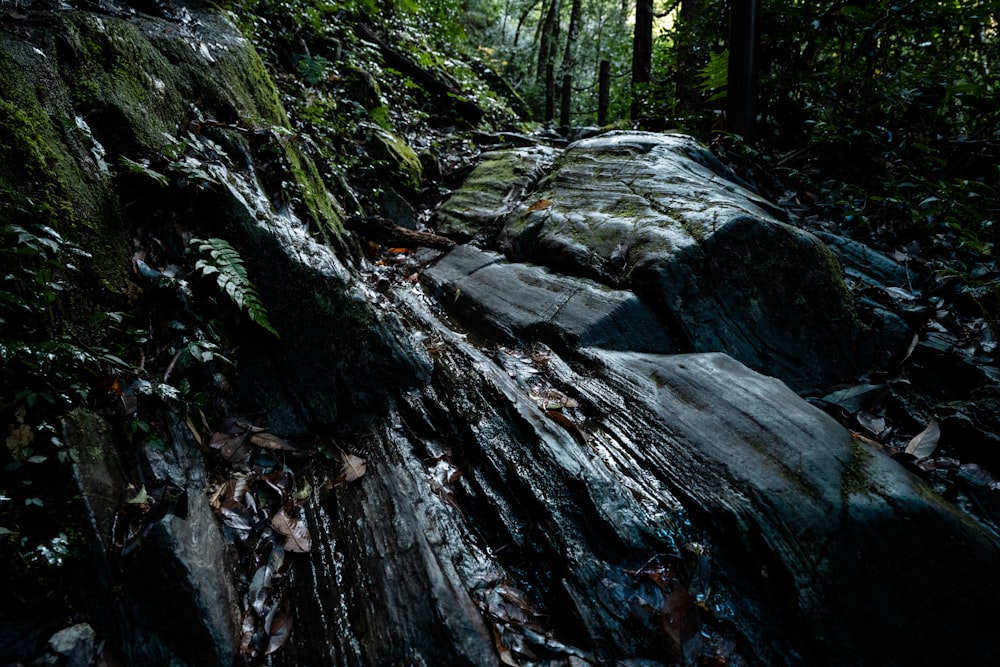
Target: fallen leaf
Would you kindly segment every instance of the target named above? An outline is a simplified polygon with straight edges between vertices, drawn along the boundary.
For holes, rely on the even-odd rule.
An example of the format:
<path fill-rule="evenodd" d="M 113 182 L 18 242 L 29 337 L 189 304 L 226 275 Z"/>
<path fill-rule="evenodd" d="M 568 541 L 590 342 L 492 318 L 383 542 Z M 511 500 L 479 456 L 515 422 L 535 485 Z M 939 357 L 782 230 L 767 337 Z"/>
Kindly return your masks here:
<path fill-rule="evenodd" d="M 269 486 L 277 492 L 283 500 L 287 497 L 292 485 L 292 482 L 287 473 L 282 470 L 276 470 L 262 476 L 262 480 Z"/>
<path fill-rule="evenodd" d="M 204 448 L 204 443 L 202 438 L 198 430 L 191 419 L 190 415 L 185 415 L 185 422 L 194 438 L 199 446 L 200 447 Z"/>
<path fill-rule="evenodd" d="M 260 447 L 273 450 L 282 450 L 293 451 L 297 448 L 278 436 L 265 432 L 255 432 L 250 435 L 251 443 Z"/>
<path fill-rule="evenodd" d="M 34 435 L 31 428 L 27 425 L 22 423 L 16 426 L 12 425 L 9 430 L 9 434 L 6 439 L 6 443 L 8 450 L 13 458 L 17 461 L 22 460 L 23 456 L 22 452 L 34 441 Z"/>
<path fill-rule="evenodd" d="M 143 485 L 132 497 L 125 500 L 126 504 L 144 505 L 150 503 L 150 497 L 147 492 L 146 487 Z"/>
<path fill-rule="evenodd" d="M 293 624 L 293 614 L 285 609 L 276 614 L 271 623 L 269 640 L 265 654 L 270 655 L 282 648 L 289 639 Z"/>
<path fill-rule="evenodd" d="M 254 636 L 256 633 L 256 616 L 252 611 L 248 611 L 244 616 L 241 628 L 241 641 L 240 652 L 243 654 L 250 654 L 254 652 L 253 646 L 254 642 Z"/>
<path fill-rule="evenodd" d="M 875 436 L 880 438 L 885 436 L 889 432 L 885 418 L 880 416 L 869 413 L 865 411 L 859 411 L 856 416 L 857 422 Z"/>
<path fill-rule="evenodd" d="M 511 667 L 519 667 L 519 664 L 514 657 L 512 652 L 503 642 L 500 634 L 495 626 L 492 629 L 495 646 L 497 650 L 502 663 Z"/>
<path fill-rule="evenodd" d="M 551 420 L 557 423 L 564 429 L 581 445 L 585 447 L 589 444 L 587 437 L 577 424 L 561 413 L 553 410 L 546 410 L 545 415 Z"/>
<path fill-rule="evenodd" d="M 275 532 L 285 537 L 284 547 L 287 551 L 305 553 L 311 551 L 311 536 L 305 521 L 298 517 L 289 516 L 283 508 L 272 517 L 271 525 Z"/>
<path fill-rule="evenodd" d="M 546 209 L 552 206 L 552 201 L 545 199 L 540 199 L 530 206 L 527 210 L 528 213 Z"/>
<path fill-rule="evenodd" d="M 343 465 L 340 474 L 344 481 L 349 483 L 355 481 L 363 476 L 366 472 L 366 460 L 355 455 L 342 452 L 341 455 Z"/>
<path fill-rule="evenodd" d="M 249 512 L 244 506 L 231 499 L 226 499 L 221 503 L 218 511 L 222 515 L 224 524 L 238 533 L 241 539 L 245 539 L 249 534 L 253 527 L 254 521 Z"/>
<path fill-rule="evenodd" d="M 259 567 L 255 572 L 248 587 L 247 598 L 254 610 L 259 614 L 263 615 L 265 611 L 271 592 L 273 577 L 273 571 L 269 563 Z"/>
<path fill-rule="evenodd" d="M 920 433 L 910 440 L 905 449 L 905 453 L 912 455 L 917 459 L 923 459 L 929 457 L 937 448 L 940 438 L 940 429 L 938 421 L 932 418 L 925 429 Z"/>

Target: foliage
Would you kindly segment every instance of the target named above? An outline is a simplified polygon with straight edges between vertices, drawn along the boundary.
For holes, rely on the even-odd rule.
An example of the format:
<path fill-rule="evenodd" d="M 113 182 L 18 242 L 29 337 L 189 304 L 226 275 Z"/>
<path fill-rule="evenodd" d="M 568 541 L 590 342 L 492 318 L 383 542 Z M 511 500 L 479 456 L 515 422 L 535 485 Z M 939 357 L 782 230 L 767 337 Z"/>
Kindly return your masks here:
<path fill-rule="evenodd" d="M 251 320 L 276 337 L 280 338 L 279 334 L 269 322 L 266 311 L 255 288 L 249 279 L 242 259 L 237 250 L 224 240 L 219 238 L 210 238 L 206 240 L 194 238 L 191 242 L 202 255 L 195 265 L 195 269 L 207 276 L 214 276 L 220 289 L 239 309 L 247 314 Z"/>
<path fill-rule="evenodd" d="M 604 59 L 610 63 L 611 107 L 610 117 L 612 121 L 626 117 L 629 104 L 629 88 L 628 79 L 631 55 L 631 32 L 629 4 L 611 0 L 593 0 L 581 3 L 578 38 L 570 60 L 566 61 L 566 41 L 573 2 L 565 0 L 559 6 L 560 12 L 554 38 L 554 67 L 558 80 L 556 84 L 561 89 L 562 73 L 571 75 L 571 120 L 574 125 L 593 123 L 597 120 L 600 64 Z M 502 73 L 518 93 L 528 101 L 538 117 L 543 117 L 545 102 L 544 77 L 538 72 L 539 50 L 551 1 L 528 0 L 500 2 L 493 0 L 483 0 L 473 3 L 477 20 L 468 27 L 468 32 L 491 67 Z"/>
<path fill-rule="evenodd" d="M 699 92 L 709 95 L 705 103 L 709 103 L 726 97 L 725 89 L 728 83 L 728 70 L 729 50 L 727 48 L 719 52 L 712 52 L 707 63 L 699 72 L 701 80 L 698 86 Z"/>
<path fill-rule="evenodd" d="M 63 278 L 67 272 L 77 271 L 72 258 L 86 258 L 90 255 L 78 247 L 65 241 L 61 235 L 49 226 L 39 224 L 27 227 L 16 224 L 5 224 L 0 230 L 3 241 L 0 251 L 5 256 L 4 267 L 12 272 L 0 277 L 0 323 L 20 326 L 32 332 L 55 328 L 55 304 L 58 294 L 66 288 Z"/>

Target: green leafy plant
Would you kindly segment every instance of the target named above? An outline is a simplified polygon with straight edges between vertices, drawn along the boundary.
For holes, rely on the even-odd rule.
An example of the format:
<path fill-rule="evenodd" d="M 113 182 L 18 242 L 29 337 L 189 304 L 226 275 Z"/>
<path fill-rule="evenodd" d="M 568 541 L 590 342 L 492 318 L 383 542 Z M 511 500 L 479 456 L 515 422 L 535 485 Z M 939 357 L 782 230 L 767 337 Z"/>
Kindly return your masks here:
<path fill-rule="evenodd" d="M 242 259 L 237 250 L 226 241 L 219 238 L 200 239 L 194 238 L 191 242 L 202 255 L 194 267 L 205 276 L 215 276 L 219 287 L 239 309 L 247 314 L 252 321 L 278 338 L 279 334 L 269 321 L 266 310 L 248 276 Z"/>
<path fill-rule="evenodd" d="M 300 58 L 297 64 L 297 69 L 302 76 L 309 84 L 316 85 L 327 80 L 332 63 L 327 59 L 321 56 L 317 56 L 305 55 Z"/>
<path fill-rule="evenodd" d="M 16 224 L 8 224 L 0 228 L 0 235 L 3 239 L 4 264 L 12 271 L 0 277 L 0 323 L 15 325 L 34 330 L 40 315 L 44 317 L 50 327 L 54 326 L 55 320 L 54 306 L 58 295 L 66 288 L 62 278 L 65 274 L 77 270 L 71 261 L 73 256 L 87 258 L 89 254 L 64 240 L 60 234 L 50 227 L 43 225 L 26 227 Z"/>
<path fill-rule="evenodd" d="M 726 97 L 726 89 L 728 85 L 728 68 L 729 52 L 728 48 L 720 52 L 712 52 L 707 64 L 700 69 L 699 73 L 701 80 L 698 85 L 698 90 L 704 94 L 711 94 L 705 102 L 712 102 Z"/>

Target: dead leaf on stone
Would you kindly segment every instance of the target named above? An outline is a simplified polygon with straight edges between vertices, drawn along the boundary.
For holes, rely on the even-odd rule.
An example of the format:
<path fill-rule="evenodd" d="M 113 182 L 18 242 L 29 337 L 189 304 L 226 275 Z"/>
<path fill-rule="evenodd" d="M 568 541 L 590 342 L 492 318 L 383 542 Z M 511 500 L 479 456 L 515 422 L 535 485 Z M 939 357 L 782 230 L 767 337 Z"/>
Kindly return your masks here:
<path fill-rule="evenodd" d="M 455 486 L 461 478 L 461 471 L 443 456 L 436 460 L 435 465 L 428 470 L 428 474 L 432 491 L 446 502 L 456 507 L 455 494 Z"/>
<path fill-rule="evenodd" d="M 929 457 L 937 448 L 940 438 L 940 428 L 937 419 L 931 419 L 926 428 L 920 433 L 910 440 L 905 449 L 905 453 L 914 456 L 917 460 Z"/>
<path fill-rule="evenodd" d="M 137 492 L 131 484 L 129 487 L 129 497 L 124 501 L 128 504 L 141 505 L 145 505 L 149 504 L 151 499 L 144 484 Z"/>
<path fill-rule="evenodd" d="M 291 517 L 283 508 L 272 517 L 271 525 L 275 532 L 285 537 L 284 547 L 287 551 L 305 553 L 311 551 L 311 536 L 305 521 L 300 517 Z"/>
<path fill-rule="evenodd" d="M 250 456 L 245 446 L 247 441 L 247 433 L 233 435 L 223 432 L 213 432 L 210 436 L 208 444 L 211 448 L 219 450 L 221 456 L 227 461 L 231 463 L 235 463 L 246 459 Z"/>
<path fill-rule="evenodd" d="M 276 450 L 295 451 L 297 448 L 282 438 L 266 432 L 255 432 L 250 435 L 250 442 L 255 445 L 267 449 Z"/>
<path fill-rule="evenodd" d="M 519 667 L 519 664 L 514 657 L 512 652 L 503 642 L 500 634 L 495 626 L 493 626 L 492 631 L 495 645 L 502 663 L 511 667 Z"/>
<path fill-rule="evenodd" d="M 270 655 L 282 648 L 288 640 L 292 631 L 293 621 L 293 616 L 291 612 L 287 610 L 281 610 L 276 614 L 271 623 L 269 640 L 265 654 Z"/>
<path fill-rule="evenodd" d="M 219 507 L 219 512 L 223 518 L 224 524 L 241 534 L 244 537 L 249 534 L 253 527 L 254 521 L 246 507 L 229 498 L 222 501 Z"/>
<path fill-rule="evenodd" d="M 262 476 L 261 479 L 270 487 L 276 491 L 283 501 L 288 495 L 292 486 L 292 481 L 287 473 L 282 470 L 275 470 Z"/>
<path fill-rule="evenodd" d="M 340 476 L 344 481 L 349 483 L 360 479 L 366 472 L 366 460 L 353 454 L 349 454 L 345 452 L 341 452 L 342 466 Z"/>
<path fill-rule="evenodd" d="M 544 199 L 540 199 L 530 206 L 527 211 L 529 213 L 546 209 L 552 206 L 553 202 L 550 200 Z"/>
<path fill-rule="evenodd" d="M 249 654 L 253 652 L 253 641 L 256 629 L 256 616 L 253 612 L 249 611 L 244 615 L 241 627 L 241 641 L 240 652 L 243 654 Z"/>
<path fill-rule="evenodd" d="M 22 451 L 32 443 L 34 439 L 34 435 L 30 426 L 22 423 L 15 426 L 11 425 L 6 441 L 7 448 L 14 460 L 19 461 L 23 458 Z"/>
<path fill-rule="evenodd" d="M 588 446 L 588 439 L 586 435 L 575 422 L 560 412 L 552 410 L 546 410 L 545 415 L 551 420 L 557 423 L 564 429 L 582 446 Z"/>
<path fill-rule="evenodd" d="M 881 437 L 886 436 L 889 430 L 885 418 L 880 416 L 863 411 L 859 411 L 856 416 L 858 423 L 870 432 L 877 437 Z"/>

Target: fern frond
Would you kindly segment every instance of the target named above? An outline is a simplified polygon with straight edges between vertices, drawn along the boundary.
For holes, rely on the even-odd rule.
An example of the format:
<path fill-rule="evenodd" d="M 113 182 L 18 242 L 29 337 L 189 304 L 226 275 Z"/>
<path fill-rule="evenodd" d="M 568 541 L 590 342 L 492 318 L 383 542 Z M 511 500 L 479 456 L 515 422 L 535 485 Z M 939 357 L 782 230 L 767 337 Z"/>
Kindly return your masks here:
<path fill-rule="evenodd" d="M 710 102 L 725 98 L 728 84 L 728 68 L 729 52 L 728 48 L 720 52 L 712 52 L 708 63 L 700 69 L 699 74 L 700 81 L 697 85 L 698 90 L 704 94 L 713 93 L 707 101 Z"/>
<path fill-rule="evenodd" d="M 237 250 L 226 241 L 219 238 L 200 239 L 195 238 L 190 241 L 203 256 L 195 263 L 195 269 L 205 276 L 215 276 L 218 287 L 237 307 L 240 311 L 245 312 L 253 322 L 279 338 L 281 337 L 269 321 L 266 310 L 248 276 L 242 259 Z"/>

